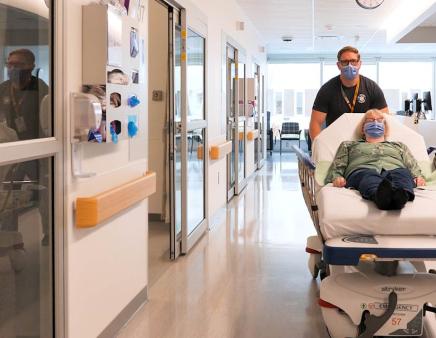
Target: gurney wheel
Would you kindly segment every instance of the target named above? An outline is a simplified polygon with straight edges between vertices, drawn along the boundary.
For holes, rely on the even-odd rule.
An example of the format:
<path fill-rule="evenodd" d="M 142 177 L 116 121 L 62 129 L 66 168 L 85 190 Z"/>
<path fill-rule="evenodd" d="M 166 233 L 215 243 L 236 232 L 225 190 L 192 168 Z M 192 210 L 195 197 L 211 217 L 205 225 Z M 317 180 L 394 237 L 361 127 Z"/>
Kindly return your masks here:
<path fill-rule="evenodd" d="M 348 338 L 357 337 L 359 333 L 358 330 L 358 326 L 353 323 L 348 315 L 340 310 L 336 308 L 325 308 L 321 308 L 324 321 L 327 327 L 328 332 L 331 338 Z"/>
<path fill-rule="evenodd" d="M 321 254 L 317 254 L 311 253 L 309 255 L 308 263 L 308 267 L 313 279 L 316 279 L 318 276 L 320 269 L 321 258 Z"/>

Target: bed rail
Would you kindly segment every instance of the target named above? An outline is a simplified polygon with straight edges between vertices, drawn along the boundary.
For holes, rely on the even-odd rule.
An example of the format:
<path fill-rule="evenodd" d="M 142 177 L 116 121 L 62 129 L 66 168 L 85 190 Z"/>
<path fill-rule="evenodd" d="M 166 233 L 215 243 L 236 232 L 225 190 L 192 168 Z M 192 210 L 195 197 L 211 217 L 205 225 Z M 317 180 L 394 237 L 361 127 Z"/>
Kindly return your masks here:
<path fill-rule="evenodd" d="M 318 208 L 315 197 L 315 180 L 314 176 L 316 167 L 309 155 L 304 152 L 297 146 L 292 147 L 296 154 L 298 159 L 298 170 L 302 191 L 303 196 L 310 215 L 312 219 L 315 228 L 320 239 L 324 242 L 322 234 L 320 230 L 318 214 Z"/>

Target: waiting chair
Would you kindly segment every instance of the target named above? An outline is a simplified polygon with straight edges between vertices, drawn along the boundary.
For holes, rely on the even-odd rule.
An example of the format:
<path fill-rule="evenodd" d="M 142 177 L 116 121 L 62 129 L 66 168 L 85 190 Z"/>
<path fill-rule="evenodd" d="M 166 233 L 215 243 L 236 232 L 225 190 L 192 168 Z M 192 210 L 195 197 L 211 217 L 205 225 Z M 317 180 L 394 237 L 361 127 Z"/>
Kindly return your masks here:
<path fill-rule="evenodd" d="M 280 133 L 280 155 L 282 152 L 282 140 L 298 140 L 299 144 L 299 148 L 300 146 L 300 141 L 301 131 L 302 131 L 299 127 L 299 123 L 297 122 L 284 122 L 283 124 L 282 122 L 282 127 Z"/>

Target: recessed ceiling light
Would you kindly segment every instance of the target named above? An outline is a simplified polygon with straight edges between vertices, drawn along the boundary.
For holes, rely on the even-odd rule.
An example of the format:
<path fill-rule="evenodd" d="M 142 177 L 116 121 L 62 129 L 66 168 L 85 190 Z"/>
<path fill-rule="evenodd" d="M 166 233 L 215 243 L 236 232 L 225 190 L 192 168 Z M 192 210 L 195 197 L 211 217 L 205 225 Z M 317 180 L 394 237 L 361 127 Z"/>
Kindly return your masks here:
<path fill-rule="evenodd" d="M 320 35 L 316 36 L 317 39 L 322 40 L 339 40 L 343 39 L 343 36 L 341 35 Z"/>

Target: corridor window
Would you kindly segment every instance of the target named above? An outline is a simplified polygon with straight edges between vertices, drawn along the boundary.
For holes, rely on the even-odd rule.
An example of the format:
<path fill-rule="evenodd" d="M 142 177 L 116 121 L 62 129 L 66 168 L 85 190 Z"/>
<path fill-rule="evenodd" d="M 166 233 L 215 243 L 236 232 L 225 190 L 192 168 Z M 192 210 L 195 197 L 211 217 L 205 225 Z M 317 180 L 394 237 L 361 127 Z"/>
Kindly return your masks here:
<path fill-rule="evenodd" d="M 187 49 L 187 78 L 188 100 L 188 120 L 202 120 L 206 117 L 204 115 L 205 109 L 204 110 L 205 83 L 205 39 L 188 28 Z"/>
<path fill-rule="evenodd" d="M 299 122 L 302 127 L 307 128 L 309 123 L 310 113 L 311 112 L 314 98 L 313 95 L 305 95 L 308 93 L 317 92 L 320 86 L 320 62 L 315 63 L 268 64 L 268 87 L 274 94 L 274 100 L 268 102 L 268 109 L 274 115 L 282 114 L 279 116 L 273 116 L 272 122 L 280 126 L 283 121 L 288 121 Z M 273 96 L 268 95 L 269 98 Z"/>
<path fill-rule="evenodd" d="M 433 73 L 432 62 L 418 62 L 379 62 L 379 84 L 385 95 L 388 106 L 391 111 L 399 111 L 404 110 L 404 100 L 409 99 L 415 93 L 417 93 L 421 99 L 423 91 L 429 91 L 433 92 L 433 87 L 432 83 Z"/>

